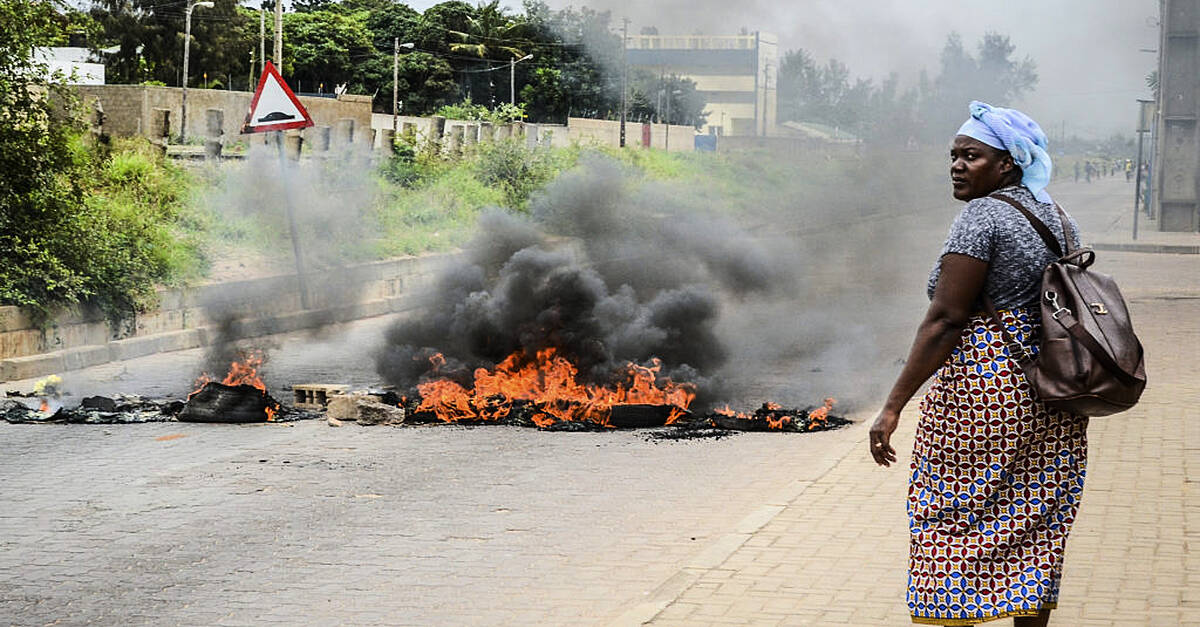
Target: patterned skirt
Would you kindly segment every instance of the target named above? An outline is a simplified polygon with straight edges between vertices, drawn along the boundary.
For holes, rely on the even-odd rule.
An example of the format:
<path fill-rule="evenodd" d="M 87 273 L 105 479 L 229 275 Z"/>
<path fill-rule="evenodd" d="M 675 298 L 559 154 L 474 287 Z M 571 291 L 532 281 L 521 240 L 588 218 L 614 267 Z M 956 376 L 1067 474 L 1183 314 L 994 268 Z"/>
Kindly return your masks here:
<path fill-rule="evenodd" d="M 938 373 L 923 400 L 912 459 L 908 504 L 910 531 L 909 609 L 914 623 L 945 625 L 969 625 L 1006 617 L 1029 616 L 1057 606 L 1065 543 L 1077 511 L 1085 477 L 1087 418 L 1049 409 L 1037 400 L 1016 363 L 1010 358 L 1001 335 L 988 316 L 975 316 L 964 331 L 961 342 Z M 1041 326 L 1028 310 L 1020 308 L 999 313 L 1015 339 L 1035 351 Z"/>

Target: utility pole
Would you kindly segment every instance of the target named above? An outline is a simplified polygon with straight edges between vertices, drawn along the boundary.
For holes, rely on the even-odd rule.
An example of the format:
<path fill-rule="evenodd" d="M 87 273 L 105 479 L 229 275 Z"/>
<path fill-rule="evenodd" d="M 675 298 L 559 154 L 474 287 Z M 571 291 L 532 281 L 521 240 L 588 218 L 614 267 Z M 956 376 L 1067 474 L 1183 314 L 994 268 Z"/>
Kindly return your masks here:
<path fill-rule="evenodd" d="M 255 66 L 255 53 L 253 47 L 249 52 L 249 60 L 248 83 L 248 91 L 254 91 L 254 79 L 253 81 Z"/>
<path fill-rule="evenodd" d="M 282 0 L 275 0 L 274 13 L 275 20 L 274 23 L 274 64 L 282 74 L 283 69 L 282 52 Z"/>
<path fill-rule="evenodd" d="M 664 143 L 664 151 L 669 153 L 669 138 L 671 123 L 671 106 L 674 95 L 683 93 L 681 90 L 673 88 L 673 80 L 666 92 L 666 121 Z"/>
<path fill-rule="evenodd" d="M 394 37 L 394 44 L 393 75 L 393 133 L 398 132 L 398 117 L 400 104 L 398 98 L 398 62 L 400 48 L 411 49 L 415 47 L 415 43 L 410 42 L 401 44 L 398 37 Z"/>
<path fill-rule="evenodd" d="M 265 69 L 266 56 L 265 49 L 265 10 L 260 4 L 260 35 L 259 58 L 259 74 Z"/>
<path fill-rule="evenodd" d="M 515 57 L 510 58 L 510 103 L 515 107 L 515 64 L 533 58 L 533 54 L 529 54 L 517 60 Z"/>
<path fill-rule="evenodd" d="M 398 115 L 399 111 L 398 104 L 398 62 L 400 46 L 399 38 L 395 36 L 394 41 L 393 77 L 393 125 L 392 129 L 394 134 L 398 131 Z"/>
<path fill-rule="evenodd" d="M 183 61 L 182 76 L 181 114 L 180 119 L 180 143 L 184 142 L 186 138 L 187 108 L 190 46 L 191 32 L 191 17 L 194 7 L 199 6 L 210 8 L 214 6 L 214 2 L 205 0 L 201 1 L 192 0 L 187 3 L 185 14 L 185 35 Z"/>
<path fill-rule="evenodd" d="M 631 21 L 628 17 L 623 18 L 622 35 L 622 54 L 621 105 L 619 140 L 619 146 L 623 149 L 626 145 L 627 92 L 628 64 L 627 56 L 628 34 L 628 27 Z"/>

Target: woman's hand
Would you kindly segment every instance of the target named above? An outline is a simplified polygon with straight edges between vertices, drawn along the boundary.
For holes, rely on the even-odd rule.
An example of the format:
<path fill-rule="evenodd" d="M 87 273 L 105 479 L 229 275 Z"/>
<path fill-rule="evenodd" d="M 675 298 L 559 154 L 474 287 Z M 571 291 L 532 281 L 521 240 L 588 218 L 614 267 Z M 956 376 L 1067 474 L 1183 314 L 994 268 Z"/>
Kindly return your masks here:
<path fill-rule="evenodd" d="M 897 459 L 895 450 L 890 444 L 890 438 L 896 429 L 899 421 L 899 412 L 885 409 L 879 414 L 870 431 L 870 453 L 877 464 L 887 467 Z"/>

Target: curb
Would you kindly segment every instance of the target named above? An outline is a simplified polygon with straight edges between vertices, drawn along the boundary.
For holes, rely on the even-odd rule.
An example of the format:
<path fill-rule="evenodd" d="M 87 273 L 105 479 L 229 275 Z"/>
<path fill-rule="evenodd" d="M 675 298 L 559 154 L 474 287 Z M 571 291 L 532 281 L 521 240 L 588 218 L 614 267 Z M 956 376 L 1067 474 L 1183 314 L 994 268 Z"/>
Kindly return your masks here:
<path fill-rule="evenodd" d="M 1200 245 L 1157 244 L 1147 243 L 1094 243 L 1089 246 L 1095 250 L 1166 254 L 1200 254 Z"/>
<path fill-rule="evenodd" d="M 216 337 L 215 328 L 206 326 L 110 341 L 104 344 L 85 346 L 23 357 L 0 360 L 0 383 L 29 379 L 167 352 L 192 349 L 207 346 Z M 319 327 L 325 325 L 411 311 L 419 306 L 422 293 L 405 296 L 366 301 L 328 309 L 287 312 L 269 316 L 240 319 L 234 324 L 234 334 L 238 339 L 259 337 Z"/>

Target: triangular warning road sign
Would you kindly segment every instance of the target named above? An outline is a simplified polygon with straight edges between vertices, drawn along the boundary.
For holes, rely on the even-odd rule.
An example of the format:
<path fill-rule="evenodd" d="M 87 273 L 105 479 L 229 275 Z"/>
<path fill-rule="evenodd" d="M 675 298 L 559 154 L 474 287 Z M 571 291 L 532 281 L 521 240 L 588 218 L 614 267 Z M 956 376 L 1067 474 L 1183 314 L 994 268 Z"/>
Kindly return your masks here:
<path fill-rule="evenodd" d="M 314 122 L 306 110 L 284 81 L 272 63 L 267 61 L 252 100 L 242 130 L 242 134 L 303 128 L 314 126 Z"/>

